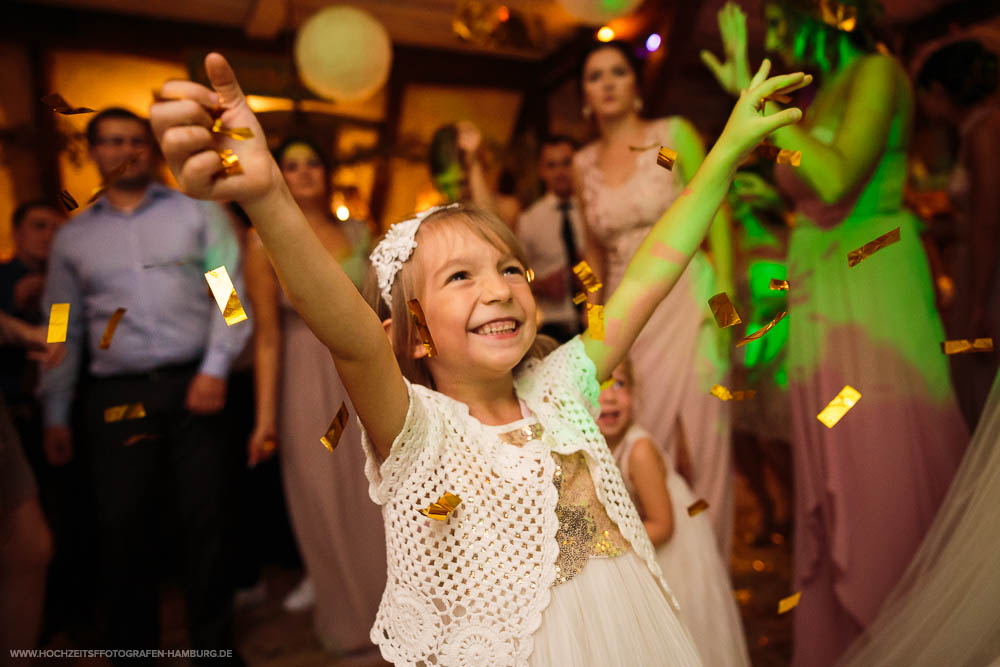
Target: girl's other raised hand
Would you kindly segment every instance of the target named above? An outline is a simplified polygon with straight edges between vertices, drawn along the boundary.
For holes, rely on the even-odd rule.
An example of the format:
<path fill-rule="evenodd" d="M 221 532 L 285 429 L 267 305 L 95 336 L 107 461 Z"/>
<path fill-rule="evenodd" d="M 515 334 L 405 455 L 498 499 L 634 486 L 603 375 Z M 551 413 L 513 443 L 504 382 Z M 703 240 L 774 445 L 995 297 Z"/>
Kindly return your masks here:
<path fill-rule="evenodd" d="M 812 76 L 800 72 L 767 78 L 772 64 L 765 58 L 760 68 L 751 80 L 748 87 L 742 91 L 722 133 L 713 150 L 724 151 L 725 157 L 733 160 L 734 168 L 765 138 L 780 127 L 796 123 L 802 118 L 802 110 L 792 107 L 768 114 L 763 99 L 777 92 L 788 93 L 808 85 L 812 82 Z"/>
<path fill-rule="evenodd" d="M 283 182 L 280 172 L 271 155 L 260 125 L 250 108 L 229 63 L 219 53 L 209 53 L 205 59 L 205 66 L 212 89 L 191 81 L 172 80 L 165 83 L 150 109 L 151 125 L 168 164 L 183 192 L 195 198 L 222 201 L 235 201 L 245 205 L 261 199 L 277 189 Z M 224 128 L 248 128 L 254 136 L 241 141 L 210 131 L 217 117 L 221 118 Z M 242 173 L 227 175 L 220 153 L 228 149 L 237 155 Z M 214 109 L 221 109 L 221 115 L 210 113 Z"/>

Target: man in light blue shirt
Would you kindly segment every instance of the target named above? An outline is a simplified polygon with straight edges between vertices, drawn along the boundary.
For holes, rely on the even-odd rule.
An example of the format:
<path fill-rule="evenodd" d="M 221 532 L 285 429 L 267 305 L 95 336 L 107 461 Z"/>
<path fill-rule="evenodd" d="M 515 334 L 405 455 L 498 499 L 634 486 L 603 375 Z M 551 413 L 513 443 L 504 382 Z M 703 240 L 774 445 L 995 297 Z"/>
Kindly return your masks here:
<path fill-rule="evenodd" d="M 108 187 L 100 199 L 59 231 L 50 257 L 43 307 L 46 314 L 53 303 L 70 303 L 64 362 L 43 374 L 40 392 L 44 411 L 46 455 L 52 465 L 62 465 L 74 455 L 69 419 L 85 343 L 89 350 L 89 369 L 95 380 L 86 398 L 87 430 L 94 473 L 111 644 L 117 648 L 152 648 L 159 647 L 157 577 L 155 572 L 159 485 L 169 479 L 170 499 L 178 506 L 185 534 L 185 591 L 191 640 L 195 649 L 231 649 L 231 596 L 224 559 L 228 489 L 223 410 L 229 367 L 252 333 L 248 320 L 228 327 L 205 281 L 204 272 L 225 265 L 239 295 L 244 295 L 239 245 L 225 212 L 216 204 L 194 200 L 153 180 L 158 156 L 147 121 L 128 111 L 112 107 L 97 114 L 86 129 L 91 155 Z M 106 409 L 142 402 L 144 418 L 107 421 Z M 126 309 L 106 350 L 99 345 L 109 320 L 118 307 Z M 132 164 L 120 175 L 115 170 L 131 158 Z"/>

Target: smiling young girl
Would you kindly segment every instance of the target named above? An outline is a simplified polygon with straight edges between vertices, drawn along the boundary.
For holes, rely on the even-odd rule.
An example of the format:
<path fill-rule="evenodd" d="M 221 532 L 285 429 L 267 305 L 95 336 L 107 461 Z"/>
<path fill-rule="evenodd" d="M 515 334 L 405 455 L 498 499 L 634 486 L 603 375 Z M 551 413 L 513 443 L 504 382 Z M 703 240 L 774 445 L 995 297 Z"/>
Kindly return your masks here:
<path fill-rule="evenodd" d="M 324 249 L 291 198 L 230 67 L 219 54 L 209 54 L 205 64 L 215 92 L 189 81 L 168 81 L 150 114 L 156 133 L 181 188 L 196 197 L 239 201 L 253 220 L 291 302 L 331 353 L 363 426 L 371 497 L 382 505 L 387 545 L 387 583 L 372 635 L 387 660 L 406 665 L 515 665 L 700 664 L 699 658 L 657 566 L 654 551 L 594 418 L 600 383 L 610 376 L 658 303 L 664 298 L 700 243 L 740 160 L 770 132 L 802 117 L 797 108 L 770 115 L 758 112 L 761 97 L 809 82 L 801 73 L 767 79 L 767 61 L 738 101 L 720 139 L 690 183 L 640 246 L 617 290 L 606 302 L 601 336 L 597 327 L 543 357 L 536 346 L 535 307 L 518 242 L 493 215 L 460 206 L 442 209 L 395 225 L 371 255 L 383 303 L 391 317 L 381 321 Z M 211 133 L 211 110 L 220 107 L 224 127 L 248 127 L 255 136 L 239 143 Z M 411 299 L 419 302 L 433 345 L 414 335 L 407 310 Z M 218 150 L 237 151 L 241 172 L 224 168 Z"/>

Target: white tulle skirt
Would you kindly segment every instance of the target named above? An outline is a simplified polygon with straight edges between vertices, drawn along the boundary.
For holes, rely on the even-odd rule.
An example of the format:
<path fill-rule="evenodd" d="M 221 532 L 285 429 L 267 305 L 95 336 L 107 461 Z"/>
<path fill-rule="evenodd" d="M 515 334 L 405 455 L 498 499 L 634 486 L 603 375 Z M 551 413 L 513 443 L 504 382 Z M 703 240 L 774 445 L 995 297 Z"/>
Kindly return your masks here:
<path fill-rule="evenodd" d="M 541 625 L 534 635 L 534 647 L 529 663 L 533 667 L 689 666 L 702 664 L 690 634 L 672 608 L 644 563 L 632 550 L 624 555 L 612 558 L 591 558 L 576 578 L 552 588 L 550 604 L 543 614 Z"/>
<path fill-rule="evenodd" d="M 657 561 L 667 582 L 680 602 L 682 619 L 691 633 L 706 667 L 749 667 L 750 661 L 737 605 L 733 596 L 729 574 L 722 559 L 716 551 L 716 538 L 706 514 L 690 517 L 686 510 L 696 499 L 684 479 L 671 469 L 668 473 L 667 485 L 673 509 L 674 533 L 669 541 L 657 549 Z"/>
<path fill-rule="evenodd" d="M 1000 378 L 998 374 L 962 463 L 928 533 L 905 573 L 882 607 L 876 620 L 851 647 L 838 664 L 847 667 L 889 666 L 930 667 L 945 665 L 960 667 L 997 666 L 1000 662 L 1000 520 L 997 515 L 1000 504 Z"/>

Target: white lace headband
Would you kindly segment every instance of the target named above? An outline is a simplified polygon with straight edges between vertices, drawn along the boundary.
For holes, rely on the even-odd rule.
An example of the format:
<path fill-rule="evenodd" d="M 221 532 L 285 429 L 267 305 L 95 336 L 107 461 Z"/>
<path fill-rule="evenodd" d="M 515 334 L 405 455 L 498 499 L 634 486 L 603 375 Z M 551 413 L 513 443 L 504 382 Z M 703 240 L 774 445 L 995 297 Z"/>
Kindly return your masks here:
<path fill-rule="evenodd" d="M 403 264 L 409 259 L 417 245 L 415 238 L 418 228 L 425 218 L 435 212 L 459 206 L 458 202 L 445 206 L 431 207 L 412 218 L 393 224 L 386 233 L 382 240 L 371 253 L 369 258 L 376 272 L 378 286 L 385 302 L 391 309 L 391 289 L 396 276 Z"/>

